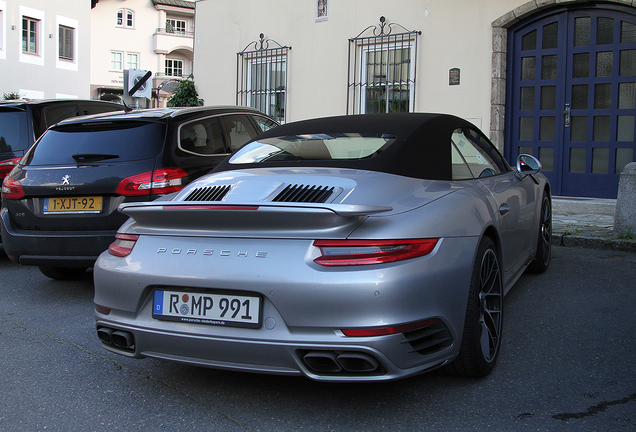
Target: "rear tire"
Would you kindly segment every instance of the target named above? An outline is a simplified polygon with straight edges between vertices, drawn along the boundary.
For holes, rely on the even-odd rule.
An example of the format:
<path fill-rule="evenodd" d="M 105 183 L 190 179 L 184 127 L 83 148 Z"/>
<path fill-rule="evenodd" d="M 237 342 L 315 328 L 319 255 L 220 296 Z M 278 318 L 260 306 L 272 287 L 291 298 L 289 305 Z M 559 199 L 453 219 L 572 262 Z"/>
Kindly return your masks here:
<path fill-rule="evenodd" d="M 537 249 L 535 257 L 526 270 L 530 273 L 541 273 L 545 272 L 549 265 L 551 259 L 552 237 L 552 209 L 550 197 L 545 191 L 543 195 L 537 244 Z"/>
<path fill-rule="evenodd" d="M 461 345 L 458 357 L 443 369 L 447 374 L 471 377 L 482 377 L 488 375 L 494 367 L 500 350 L 503 321 L 503 287 L 501 270 L 495 245 L 489 237 L 483 237 L 480 243 L 473 268 Z"/>
<path fill-rule="evenodd" d="M 73 280 L 81 278 L 86 272 L 86 268 L 74 268 L 60 267 L 42 266 L 38 266 L 41 273 L 50 278 L 58 280 Z"/>

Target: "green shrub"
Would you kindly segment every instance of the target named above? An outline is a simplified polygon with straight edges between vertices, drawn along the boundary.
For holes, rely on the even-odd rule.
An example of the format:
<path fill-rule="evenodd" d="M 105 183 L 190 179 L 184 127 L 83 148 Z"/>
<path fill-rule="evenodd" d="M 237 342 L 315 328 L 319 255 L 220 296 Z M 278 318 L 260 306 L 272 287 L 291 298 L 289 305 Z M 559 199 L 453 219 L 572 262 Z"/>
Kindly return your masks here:
<path fill-rule="evenodd" d="M 195 87 L 193 74 L 186 79 L 182 80 L 177 86 L 171 97 L 167 101 L 167 107 L 180 107 L 201 106 L 205 103 L 203 100 L 198 98 L 198 94 Z"/>

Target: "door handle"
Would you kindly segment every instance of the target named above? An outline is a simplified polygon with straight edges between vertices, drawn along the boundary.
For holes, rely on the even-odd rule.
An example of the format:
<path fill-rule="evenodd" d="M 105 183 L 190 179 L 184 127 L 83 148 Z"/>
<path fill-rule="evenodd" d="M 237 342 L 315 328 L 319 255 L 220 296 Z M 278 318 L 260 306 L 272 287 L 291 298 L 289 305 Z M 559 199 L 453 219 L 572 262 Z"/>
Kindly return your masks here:
<path fill-rule="evenodd" d="M 506 203 L 502 203 L 499 208 L 499 212 L 501 215 L 505 215 L 506 214 L 510 211 L 510 206 Z"/>
<path fill-rule="evenodd" d="M 570 127 L 571 113 L 571 108 L 569 103 L 566 103 L 565 105 L 564 116 L 565 124 L 563 125 L 567 128 Z"/>

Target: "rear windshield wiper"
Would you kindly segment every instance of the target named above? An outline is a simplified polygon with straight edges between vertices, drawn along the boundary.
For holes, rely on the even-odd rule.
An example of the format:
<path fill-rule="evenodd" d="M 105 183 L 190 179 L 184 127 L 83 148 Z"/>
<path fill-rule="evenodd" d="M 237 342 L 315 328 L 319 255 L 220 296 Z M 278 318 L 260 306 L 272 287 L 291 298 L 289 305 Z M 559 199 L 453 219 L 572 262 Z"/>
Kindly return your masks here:
<path fill-rule="evenodd" d="M 95 153 L 77 153 L 72 155 L 72 158 L 77 161 L 89 161 L 87 160 L 95 161 L 108 159 L 119 158 L 119 155 L 115 154 Z"/>

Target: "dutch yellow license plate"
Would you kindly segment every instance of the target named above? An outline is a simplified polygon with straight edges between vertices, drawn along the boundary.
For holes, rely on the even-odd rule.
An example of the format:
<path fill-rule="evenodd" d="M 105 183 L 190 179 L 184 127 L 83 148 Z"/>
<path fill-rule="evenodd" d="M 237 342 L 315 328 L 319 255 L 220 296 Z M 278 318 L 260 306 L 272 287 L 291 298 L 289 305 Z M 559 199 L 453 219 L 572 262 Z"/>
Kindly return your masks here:
<path fill-rule="evenodd" d="M 100 213 L 102 209 L 102 196 L 84 196 L 82 197 L 69 197 L 47 198 L 44 199 L 43 208 L 43 214 L 75 213 Z"/>

